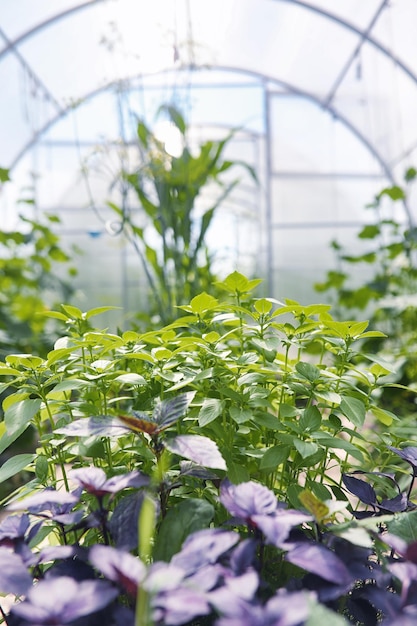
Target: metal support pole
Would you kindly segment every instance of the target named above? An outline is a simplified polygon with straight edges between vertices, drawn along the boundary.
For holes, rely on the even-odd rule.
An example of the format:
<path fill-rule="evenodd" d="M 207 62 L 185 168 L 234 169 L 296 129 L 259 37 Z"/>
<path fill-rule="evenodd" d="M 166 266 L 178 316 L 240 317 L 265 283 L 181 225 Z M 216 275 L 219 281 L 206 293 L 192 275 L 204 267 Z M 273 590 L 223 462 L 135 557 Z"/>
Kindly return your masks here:
<path fill-rule="evenodd" d="M 265 186 L 265 222 L 266 234 L 265 238 L 266 250 L 266 273 L 267 293 L 273 296 L 273 239 L 272 216 L 272 159 L 271 136 L 270 103 L 270 95 L 268 90 L 268 86 L 264 81 L 264 122 L 265 144 L 265 171 L 266 175 Z"/>

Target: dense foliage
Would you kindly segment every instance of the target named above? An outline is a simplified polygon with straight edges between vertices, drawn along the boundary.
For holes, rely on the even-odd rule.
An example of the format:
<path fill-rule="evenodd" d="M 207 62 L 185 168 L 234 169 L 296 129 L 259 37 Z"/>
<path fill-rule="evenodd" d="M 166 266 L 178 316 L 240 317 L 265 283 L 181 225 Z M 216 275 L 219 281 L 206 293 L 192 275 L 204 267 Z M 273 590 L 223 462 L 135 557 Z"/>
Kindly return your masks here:
<path fill-rule="evenodd" d="M 32 219 L 20 214 L 13 229 L 0 229 L 0 352 L 2 359 L 9 352 L 35 352 L 43 354 L 50 348 L 51 336 L 53 329 L 47 319 L 42 315 L 50 306 L 57 306 L 59 302 L 68 301 L 73 291 L 69 279 L 76 271 L 70 267 L 70 256 L 61 245 L 60 238 L 54 231 L 59 220 L 57 216 L 49 214 L 40 218 L 36 216 Z M 0 167 L 0 188 L 10 180 L 8 170 Z M 66 280 L 56 271 L 57 264 L 61 264 L 68 271 Z M 20 199 L 21 203 L 34 207 L 35 202 L 31 196 Z"/>
<path fill-rule="evenodd" d="M 336 268 L 327 272 L 326 280 L 316 285 L 318 292 L 326 291 L 333 296 L 335 313 L 340 317 L 363 315 L 365 309 L 369 315 L 370 327 L 384 331 L 389 337 L 384 342 L 372 340 L 367 342 L 366 350 L 378 353 L 386 362 L 397 382 L 406 386 L 412 384 L 417 374 L 416 346 L 417 340 L 415 319 L 417 303 L 415 297 L 417 286 L 417 230 L 410 216 L 404 215 L 403 203 L 407 202 L 407 188 L 393 186 L 382 190 L 367 208 L 371 214 L 369 222 L 357 233 L 358 246 L 364 249 L 359 253 L 353 254 L 337 242 L 331 243 L 336 255 Z M 395 395 L 384 393 L 384 404 L 405 417 L 414 409 L 414 396 L 407 393 Z M 417 176 L 417 171 L 410 167 L 404 175 L 406 186 L 411 185 Z"/>
<path fill-rule="evenodd" d="M 4 503 L 11 514 L 0 523 L 0 590 L 18 598 L 4 619 L 10 626 L 35 624 L 142 625 L 214 624 L 218 626 L 256 625 L 383 624 L 394 626 L 414 623 L 416 612 L 415 513 L 411 490 L 417 470 L 417 449 L 389 433 L 396 416 L 379 405 L 380 390 L 391 385 L 389 373 L 373 354 L 363 354 L 362 343 L 383 334 L 367 330 L 368 322 L 334 321 L 327 305 L 304 306 L 292 301 L 281 303 L 252 295 L 258 283 L 235 272 L 216 286 L 227 295 L 223 302 L 203 292 L 183 307 L 184 316 L 157 331 L 114 334 L 91 326 L 92 320 L 107 308 L 85 312 L 67 304 L 48 316 L 63 323 L 66 330 L 46 357 L 29 354 L 8 355 L 0 366 L 3 391 L 7 390 L 0 442 L 1 452 L 32 424 L 39 438 L 36 453 L 15 454 L 0 469 L 1 482 L 25 468 L 33 477 Z"/>

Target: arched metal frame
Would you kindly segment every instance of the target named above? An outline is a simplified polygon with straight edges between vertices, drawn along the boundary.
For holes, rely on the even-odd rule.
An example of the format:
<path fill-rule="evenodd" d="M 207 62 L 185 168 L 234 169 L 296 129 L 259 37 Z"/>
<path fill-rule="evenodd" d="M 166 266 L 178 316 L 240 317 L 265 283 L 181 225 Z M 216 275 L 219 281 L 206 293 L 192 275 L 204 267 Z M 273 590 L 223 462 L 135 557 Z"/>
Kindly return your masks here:
<path fill-rule="evenodd" d="M 325 99 L 321 99 L 313 94 L 298 89 L 296 85 L 289 84 L 277 77 L 264 75 L 237 67 L 212 66 L 211 69 L 241 73 L 256 76 L 260 79 L 285 87 L 289 92 L 313 101 L 327 110 L 347 127 L 362 142 L 378 161 L 390 180 L 394 181 L 390 166 L 382 157 L 371 143 L 346 117 L 342 115 L 331 105 L 338 88 L 355 57 L 365 41 L 388 58 L 417 85 L 417 75 L 408 66 L 377 40 L 371 36 L 371 31 L 382 12 L 389 4 L 389 0 L 382 0 L 374 16 L 366 29 L 362 30 L 350 22 L 328 11 L 313 5 L 305 0 L 272 0 L 276 2 L 283 2 L 297 6 L 321 16 L 358 35 L 359 41 Z M 17 54 L 21 62 L 30 67 L 26 60 L 20 55 L 17 49 L 21 43 L 48 27 L 76 12 L 93 7 L 106 1 L 104 0 L 87 0 L 65 10 L 39 23 L 14 39 L 10 41 L 3 35 L 7 42 L 5 47 L 0 50 L 0 61 L 5 54 L 12 53 Z M 70 107 L 65 108 L 57 107 L 58 115 L 51 120 L 35 134 L 33 138 L 21 149 L 9 166 L 11 170 L 24 154 L 39 138 L 46 131 L 70 111 Z M 80 97 L 84 102 L 104 90 L 108 89 L 117 84 L 116 81 Z M 189 71 L 199 69 L 194 66 L 187 68 L 182 68 Z M 56 101 L 52 93 L 50 94 L 52 103 Z M 408 209 L 406 209 L 410 220 L 411 218 Z"/>

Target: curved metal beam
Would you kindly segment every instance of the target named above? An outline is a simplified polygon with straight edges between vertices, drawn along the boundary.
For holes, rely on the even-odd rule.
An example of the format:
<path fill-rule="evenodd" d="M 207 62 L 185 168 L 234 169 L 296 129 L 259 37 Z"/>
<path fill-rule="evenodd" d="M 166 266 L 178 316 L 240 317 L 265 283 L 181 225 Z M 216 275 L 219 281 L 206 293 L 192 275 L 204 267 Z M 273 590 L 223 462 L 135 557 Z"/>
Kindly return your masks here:
<path fill-rule="evenodd" d="M 403 61 L 394 55 L 388 48 L 372 37 L 365 31 L 363 31 L 350 22 L 328 11 L 312 5 L 308 2 L 304 0 L 273 0 L 277 2 L 285 2 L 296 5 L 322 16 L 353 32 L 367 41 L 384 55 L 391 59 L 399 67 L 406 73 L 413 82 L 417 83 L 417 74 L 410 69 Z M 32 36 L 41 30 L 77 11 L 107 1 L 105 0 L 87 0 L 77 5 L 70 8 L 38 24 L 15 39 L 11 43 L 13 48 L 20 45 L 23 41 Z M 10 46 L 7 46 L 0 51 L 0 59 L 10 51 Z"/>
<path fill-rule="evenodd" d="M 34 35 L 38 32 L 73 13 L 101 2 L 106 0 L 87 0 L 79 4 L 61 12 L 39 23 L 16 38 L 8 43 L 4 48 L 0 50 L 0 61 L 3 56 L 12 51 L 24 41 Z"/>
<path fill-rule="evenodd" d="M 285 2 L 296 5 L 322 16 L 353 32 L 360 37 L 362 37 L 369 43 L 381 52 L 385 56 L 389 58 L 400 68 L 407 74 L 410 79 L 417 84 L 417 74 L 398 57 L 394 55 L 391 51 L 377 40 L 350 22 L 328 11 L 315 6 L 304 0 L 273 0 L 276 2 Z"/>
<path fill-rule="evenodd" d="M 329 113 L 347 127 L 368 150 L 378 162 L 390 182 L 395 183 L 389 165 L 382 157 L 370 142 L 346 117 L 339 113 L 334 106 L 327 106 L 314 94 L 300 89 L 294 85 L 274 77 L 268 75 L 243 68 L 227 66 L 215 66 L 211 68 L 184 67 L 182 71 L 206 71 L 210 72 L 212 70 L 245 75 L 257 79 L 264 88 L 267 83 L 286 88 L 285 89 L 290 93 L 294 94 L 311 101 L 322 108 L 329 111 Z M 178 73 L 178 70 L 173 70 L 168 69 L 157 72 L 151 73 L 145 75 L 136 75 L 121 81 L 113 81 L 90 92 L 80 99 L 81 105 L 106 91 L 120 86 L 125 87 L 127 83 L 139 78 L 144 81 L 148 77 L 173 73 Z M 9 166 L 10 171 L 14 168 L 27 151 L 56 123 L 62 118 L 69 114 L 74 107 L 70 105 L 67 108 L 44 125 L 17 154 Z"/>

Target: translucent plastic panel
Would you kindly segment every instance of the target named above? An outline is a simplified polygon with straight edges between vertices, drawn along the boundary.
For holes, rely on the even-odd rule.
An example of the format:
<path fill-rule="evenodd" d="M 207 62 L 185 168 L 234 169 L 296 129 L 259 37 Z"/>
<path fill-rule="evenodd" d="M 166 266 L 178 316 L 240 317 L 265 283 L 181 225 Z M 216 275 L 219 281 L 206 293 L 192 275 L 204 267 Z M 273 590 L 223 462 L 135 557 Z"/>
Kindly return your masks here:
<path fill-rule="evenodd" d="M 264 117 L 263 113 L 264 103 L 263 89 L 260 81 L 242 74 L 224 73 L 220 76 L 214 76 L 209 71 L 193 74 L 187 72 L 179 73 L 174 84 L 169 76 L 158 74 L 159 80 L 148 80 L 147 76 L 134 88 L 125 92 L 121 99 L 125 98 L 126 126 L 132 126 L 133 114 L 146 119 L 149 124 L 153 125 L 157 118 L 157 112 L 162 103 L 168 103 L 178 107 L 186 118 L 188 122 L 194 125 L 201 124 L 205 126 L 218 125 L 224 128 L 225 135 L 228 128 L 241 128 L 262 132 L 264 127 Z M 201 84 L 202 75 L 206 84 Z M 247 84 L 250 78 L 252 84 Z"/>
<path fill-rule="evenodd" d="M 394 2 L 389 2 L 375 26 L 372 32 L 373 36 L 379 41 L 383 42 L 389 51 L 393 53 L 395 57 L 399 58 L 416 76 L 417 72 L 416 41 L 416 34 L 414 26 L 416 18 L 416 4 L 414 0 L 397 0 Z"/>
<path fill-rule="evenodd" d="M 380 172 L 380 167 L 363 144 L 343 122 L 334 119 L 330 113 L 310 101 L 303 98 L 287 95 L 287 96 L 270 96 L 271 137 L 272 145 L 272 165 L 273 171 L 293 171 L 325 173 L 376 173 Z"/>
<path fill-rule="evenodd" d="M 336 2 L 333 0 L 309 0 L 308 4 L 312 7 L 326 12 L 350 23 L 361 29 L 365 30 L 379 8 L 381 4 L 381 0 L 352 0 L 339 0 Z"/>
<path fill-rule="evenodd" d="M 358 242 L 357 237 L 358 227 L 344 228 L 329 228 L 321 227 L 314 229 L 301 228 L 295 229 L 285 229 L 274 231 L 274 252 L 272 276 L 272 293 L 274 297 L 282 300 L 286 298 L 294 299 L 303 303 L 320 302 L 330 301 L 329 294 L 315 292 L 314 287 L 315 283 L 324 281 L 328 270 L 338 268 L 334 254 L 329 244 L 334 239 L 342 241 L 348 250 L 352 253 L 368 250 L 369 244 Z M 356 277 L 354 269 L 354 281 L 358 283 L 366 278 L 370 270 L 362 264 L 357 268 Z"/>
<path fill-rule="evenodd" d="M 32 138 L 36 130 L 46 122 L 54 109 L 48 102 L 36 83 L 21 66 L 19 62 L 13 57 L 7 56 L 0 64 L 0 82 L 1 86 L 0 109 L 0 168 L 9 166 L 14 156 L 18 154 L 23 146 Z"/>
<path fill-rule="evenodd" d="M 49 131 L 42 136 L 42 141 L 70 141 L 74 143 L 81 142 L 101 142 L 107 140 L 113 140 L 120 137 L 119 116 L 118 117 L 119 96 L 116 90 L 108 90 L 103 92 L 100 92 L 91 98 L 87 99 L 74 108 L 70 107 L 66 115 L 56 121 L 51 127 Z"/>
<path fill-rule="evenodd" d="M 370 212 L 365 210 L 365 206 L 371 202 L 376 194 L 386 186 L 386 180 L 382 179 L 344 178 L 343 177 L 322 179 L 306 178 L 300 177 L 274 179 L 273 186 L 273 223 L 278 225 L 297 224 L 314 227 L 321 223 L 331 223 L 337 227 L 338 223 L 360 224 L 372 219 Z"/>
<path fill-rule="evenodd" d="M 328 90 L 338 75 L 340 68 L 358 41 L 358 36 L 295 3 L 281 2 L 261 2 L 254 0 L 245 0 L 235 4 L 236 9 L 228 33 L 227 39 L 217 54 L 218 63 L 251 69 L 285 82 L 297 89 L 320 96 Z M 198 38 L 204 37 L 203 29 L 197 28 L 194 35 Z M 206 5 L 209 12 L 214 3 Z"/>
<path fill-rule="evenodd" d="M 1 19 L 2 27 L 11 40 L 46 20 L 80 3 L 74 0 L 42 0 L 36 0 L 36 7 L 35 11 L 33 0 L 2 0 L 1 13 Z"/>
<path fill-rule="evenodd" d="M 417 105 L 417 89 L 413 81 L 387 57 L 383 55 L 370 45 L 364 44 L 357 62 L 347 75 L 339 89 L 334 103 L 336 109 L 342 112 L 375 149 L 388 166 L 399 157 L 405 150 L 417 140 L 417 123 L 415 113 Z"/>
<path fill-rule="evenodd" d="M 70 14 L 66 19 L 59 21 L 22 43 L 18 50 L 25 58 L 30 59 L 31 66 L 62 105 L 69 104 L 102 85 L 104 81 L 111 81 L 118 77 L 117 69 L 111 62 L 111 56 L 105 45 L 100 43 L 103 33 L 101 20 L 97 9 Z"/>

